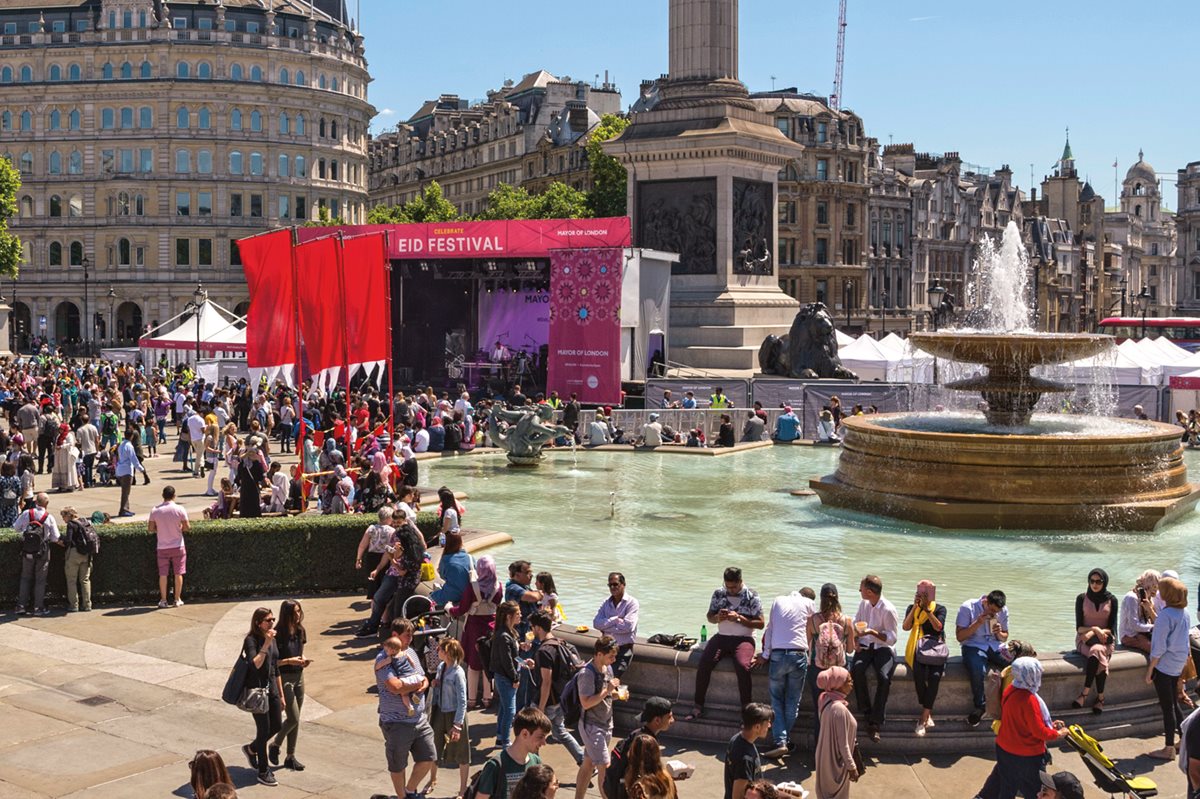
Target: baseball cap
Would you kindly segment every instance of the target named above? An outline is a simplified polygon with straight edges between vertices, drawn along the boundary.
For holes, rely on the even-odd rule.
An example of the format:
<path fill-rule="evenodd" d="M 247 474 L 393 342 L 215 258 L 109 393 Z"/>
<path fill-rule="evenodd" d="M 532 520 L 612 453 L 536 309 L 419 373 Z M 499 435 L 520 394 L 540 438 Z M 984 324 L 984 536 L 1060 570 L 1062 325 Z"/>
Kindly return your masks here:
<path fill-rule="evenodd" d="M 672 712 L 672 706 L 669 700 L 664 698 L 655 696 L 647 699 L 643 707 L 640 717 L 642 722 L 647 722 L 652 719 L 662 717 Z"/>
<path fill-rule="evenodd" d="M 1082 786 L 1077 777 L 1068 771 L 1061 771 L 1051 775 L 1045 772 L 1040 772 L 1039 777 L 1042 785 L 1056 791 L 1062 799 L 1084 799 L 1084 792 Z"/>
<path fill-rule="evenodd" d="M 655 413 L 651 413 L 648 418 L 652 421 L 656 420 L 659 418 L 659 414 Z"/>

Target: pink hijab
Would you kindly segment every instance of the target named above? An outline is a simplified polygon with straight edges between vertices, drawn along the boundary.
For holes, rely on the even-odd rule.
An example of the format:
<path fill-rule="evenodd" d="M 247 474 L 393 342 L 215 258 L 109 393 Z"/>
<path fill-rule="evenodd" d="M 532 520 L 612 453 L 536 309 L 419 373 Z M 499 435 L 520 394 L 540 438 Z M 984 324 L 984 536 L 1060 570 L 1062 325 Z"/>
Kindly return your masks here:
<path fill-rule="evenodd" d="M 847 697 L 838 690 L 851 678 L 850 672 L 843 667 L 834 666 L 820 672 L 816 679 L 817 685 L 823 692 L 819 699 L 819 707 L 824 708 L 828 702 L 835 701 L 848 702 Z"/>

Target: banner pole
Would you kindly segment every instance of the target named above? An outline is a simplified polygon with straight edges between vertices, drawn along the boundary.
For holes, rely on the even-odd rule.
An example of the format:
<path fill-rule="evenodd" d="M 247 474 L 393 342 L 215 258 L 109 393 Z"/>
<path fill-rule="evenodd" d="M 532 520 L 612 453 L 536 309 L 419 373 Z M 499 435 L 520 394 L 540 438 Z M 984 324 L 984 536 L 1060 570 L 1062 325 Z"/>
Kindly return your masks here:
<path fill-rule="evenodd" d="M 381 236 L 382 254 L 385 272 L 385 296 L 387 320 L 387 335 L 386 342 L 387 354 L 386 365 L 388 376 L 388 415 L 389 447 L 387 453 L 389 464 L 393 461 L 396 449 L 394 419 L 395 407 L 392 306 L 391 279 L 390 242 L 389 233 L 386 229 Z M 396 470 L 391 468 L 389 472 L 392 489 L 396 487 Z"/>
<path fill-rule="evenodd" d="M 295 317 L 295 360 L 297 395 L 297 410 L 299 425 L 296 446 L 298 457 L 297 477 L 300 487 L 300 513 L 307 512 L 307 491 L 305 487 L 304 472 L 305 468 L 304 455 L 305 428 L 303 375 L 300 318 L 299 282 L 298 267 L 295 250 L 298 238 L 297 228 L 293 226 L 291 230 L 291 236 L 289 248 L 293 282 L 293 310 Z"/>
<path fill-rule="evenodd" d="M 344 330 L 342 334 L 343 364 L 343 370 L 345 374 L 345 424 L 346 460 L 349 465 L 353 454 L 351 435 L 352 413 L 351 407 L 350 386 L 349 353 L 348 338 Z M 344 321 L 347 317 L 346 294 L 346 284 L 344 270 L 344 241 L 343 234 L 339 231 L 336 235 L 338 242 L 338 246 L 336 250 L 336 267 L 340 289 L 341 315 Z"/>

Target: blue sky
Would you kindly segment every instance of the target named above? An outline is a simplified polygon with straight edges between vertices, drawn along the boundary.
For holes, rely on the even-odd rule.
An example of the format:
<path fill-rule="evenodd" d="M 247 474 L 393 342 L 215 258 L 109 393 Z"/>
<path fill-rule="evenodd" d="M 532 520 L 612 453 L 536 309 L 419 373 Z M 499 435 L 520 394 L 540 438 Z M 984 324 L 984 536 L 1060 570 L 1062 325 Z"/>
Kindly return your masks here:
<path fill-rule="evenodd" d="M 1121 178 L 1143 147 L 1146 159 L 1162 176 L 1167 205 L 1175 207 L 1174 171 L 1200 158 L 1195 60 L 1187 39 L 1200 29 L 1200 3 L 1195 0 L 1144 0 L 1139 4 L 1110 0 L 1012 0 L 993 4 L 972 0 L 849 0 L 843 104 L 863 116 L 868 133 L 882 142 L 913 142 L 920 152 L 958 151 L 965 162 L 993 168 L 1010 163 L 1016 183 L 1028 191 L 1032 166 L 1038 186 L 1060 155 L 1067 126 L 1078 167 L 1110 205 L 1114 204 L 1112 163 L 1117 158 Z M 539 69 L 590 81 L 607 71 L 621 89 L 626 107 L 635 99 L 639 82 L 667 71 L 667 0 L 611 0 L 583 3 L 542 0 L 457 0 L 439 3 L 411 0 L 359 0 L 373 81 L 369 98 L 380 111 L 372 128 L 378 132 L 406 119 L 425 100 L 446 92 L 477 100 L 505 80 Z M 792 87 L 828 96 L 833 84 L 838 0 L 741 0 L 740 78 L 753 90 Z"/>

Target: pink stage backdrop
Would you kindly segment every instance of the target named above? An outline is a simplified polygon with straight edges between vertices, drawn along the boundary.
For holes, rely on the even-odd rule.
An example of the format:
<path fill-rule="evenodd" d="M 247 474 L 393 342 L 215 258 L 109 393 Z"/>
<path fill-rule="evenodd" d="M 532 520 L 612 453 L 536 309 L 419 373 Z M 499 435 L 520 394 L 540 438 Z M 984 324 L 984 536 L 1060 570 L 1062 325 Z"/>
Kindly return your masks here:
<path fill-rule="evenodd" d="M 556 250 L 551 253 L 551 291 L 548 378 L 548 390 L 557 391 L 564 399 L 573 391 L 583 403 L 616 403 L 620 401 L 620 315 L 623 250 L 618 247 L 580 250 Z"/>

